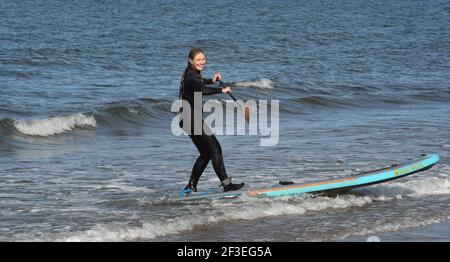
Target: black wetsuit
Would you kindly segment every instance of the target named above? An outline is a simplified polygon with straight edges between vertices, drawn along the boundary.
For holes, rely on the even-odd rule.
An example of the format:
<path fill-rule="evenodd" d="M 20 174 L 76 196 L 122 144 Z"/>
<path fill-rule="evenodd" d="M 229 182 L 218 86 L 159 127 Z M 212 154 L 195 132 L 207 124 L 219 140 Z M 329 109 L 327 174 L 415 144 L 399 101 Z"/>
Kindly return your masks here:
<path fill-rule="evenodd" d="M 190 179 L 188 186 L 189 186 L 196 191 L 197 182 L 211 159 L 212 161 L 213 167 L 221 182 L 228 178 L 226 172 L 222 154 L 221 146 L 215 136 L 210 133 L 211 135 L 206 134 L 203 129 L 201 135 L 196 135 L 194 132 L 194 92 L 202 92 L 202 95 L 209 95 L 223 93 L 221 88 L 206 87 L 205 84 L 213 84 L 212 79 L 204 79 L 198 71 L 189 68 L 186 70 L 180 85 L 180 95 L 181 99 L 185 100 L 190 104 L 191 110 L 191 131 L 189 135 L 198 150 L 200 154 L 193 167 Z M 183 121 L 180 121 L 180 127 L 183 127 Z M 202 118 L 202 124 L 204 124 L 203 117 Z M 201 125 L 206 129 L 206 125 Z M 202 108 L 202 114 L 203 112 L 203 106 Z"/>

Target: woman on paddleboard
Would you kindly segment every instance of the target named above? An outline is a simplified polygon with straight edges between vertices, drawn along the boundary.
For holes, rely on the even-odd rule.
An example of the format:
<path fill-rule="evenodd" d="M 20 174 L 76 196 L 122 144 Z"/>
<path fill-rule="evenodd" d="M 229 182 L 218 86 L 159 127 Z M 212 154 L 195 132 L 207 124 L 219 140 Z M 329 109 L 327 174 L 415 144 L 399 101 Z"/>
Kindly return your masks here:
<path fill-rule="evenodd" d="M 205 65 L 206 61 L 204 51 L 198 48 L 194 48 L 190 50 L 188 57 L 188 63 L 180 82 L 180 98 L 190 104 L 190 120 L 190 126 L 183 126 L 183 118 L 180 122 L 180 126 L 189 136 L 197 148 L 200 154 L 194 164 L 188 185 L 183 189 L 187 195 L 192 191 L 196 192 L 199 179 L 209 162 L 212 161 L 213 167 L 225 191 L 237 190 L 243 187 L 245 183 L 235 184 L 231 183 L 231 177 L 227 176 L 223 159 L 221 147 L 218 141 L 203 121 L 203 105 L 199 114 L 202 119 L 201 132 L 194 132 L 194 92 L 201 92 L 202 95 L 209 95 L 223 93 L 231 93 L 231 87 L 218 88 L 208 87 L 205 84 L 211 84 L 222 79 L 220 73 L 216 73 L 212 79 L 206 79 L 201 76 L 201 72 Z M 203 101 L 195 101 L 201 105 Z"/>

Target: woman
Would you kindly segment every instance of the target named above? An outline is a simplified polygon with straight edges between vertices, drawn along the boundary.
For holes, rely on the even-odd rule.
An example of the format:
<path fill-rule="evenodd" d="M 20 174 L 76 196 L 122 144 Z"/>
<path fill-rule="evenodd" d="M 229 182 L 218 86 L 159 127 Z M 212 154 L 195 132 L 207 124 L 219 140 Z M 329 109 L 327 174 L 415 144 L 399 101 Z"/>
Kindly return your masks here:
<path fill-rule="evenodd" d="M 215 171 L 221 182 L 221 186 L 224 186 L 224 191 L 237 190 L 243 187 L 245 183 L 235 184 L 231 183 L 231 178 L 227 176 L 224 164 L 221 147 L 218 141 L 209 129 L 206 133 L 204 129 L 208 128 L 204 123 L 202 118 L 202 131 L 200 135 L 194 134 L 194 92 L 202 92 L 202 95 L 207 95 L 223 93 L 231 93 L 231 87 L 220 88 L 206 87 L 205 84 L 212 84 L 221 79 L 220 73 L 216 73 L 212 79 L 205 79 L 200 75 L 206 63 L 204 51 L 198 48 L 194 48 L 189 51 L 188 63 L 180 83 L 180 99 L 187 101 L 190 105 L 191 110 L 190 114 L 191 118 L 191 124 L 190 129 L 184 127 L 184 131 L 189 130 L 187 133 L 197 148 L 200 154 L 193 167 L 189 182 L 184 190 L 187 195 L 192 191 L 197 192 L 197 184 L 199 179 L 211 159 Z M 180 125 L 183 129 L 183 120 L 181 120 Z"/>

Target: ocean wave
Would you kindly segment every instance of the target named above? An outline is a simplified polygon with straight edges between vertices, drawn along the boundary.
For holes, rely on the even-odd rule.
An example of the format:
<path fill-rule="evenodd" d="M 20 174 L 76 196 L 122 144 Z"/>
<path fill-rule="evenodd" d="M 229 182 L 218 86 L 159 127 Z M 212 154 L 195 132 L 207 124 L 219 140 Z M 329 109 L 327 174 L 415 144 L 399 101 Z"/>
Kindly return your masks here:
<path fill-rule="evenodd" d="M 144 98 L 133 101 L 115 102 L 107 104 L 96 110 L 95 116 L 100 124 L 104 124 L 108 126 L 115 126 L 118 124 L 122 125 L 123 122 L 139 125 L 146 126 L 152 123 L 151 119 L 161 119 L 171 117 L 171 106 L 172 102 L 164 100 L 160 100 L 151 98 Z"/>
<path fill-rule="evenodd" d="M 367 95 L 355 96 L 342 96 L 320 95 L 313 95 L 300 97 L 281 99 L 281 111 L 295 114 L 300 113 L 305 109 L 318 108 L 362 108 L 386 106 L 407 105 L 415 102 L 414 101 L 405 97 L 378 95 L 378 96 L 366 94 Z"/>
<path fill-rule="evenodd" d="M 450 89 L 445 91 L 441 90 L 429 91 L 418 92 L 416 93 L 411 95 L 412 98 L 419 101 L 429 101 L 440 102 L 444 102 L 448 103 L 450 99 Z"/>
<path fill-rule="evenodd" d="M 308 97 L 303 97 L 291 99 L 289 101 L 296 103 L 306 104 L 311 105 L 326 107 L 344 107 L 353 106 L 356 104 L 355 103 L 345 99 L 339 99 L 322 96 L 306 96 Z"/>
<path fill-rule="evenodd" d="M 11 112 L 12 117 L 4 118 L 0 120 L 0 131 L 7 136 L 13 134 L 21 136 L 49 137 L 68 132 L 82 128 L 95 128 L 99 125 L 103 125 L 107 127 L 128 127 L 123 123 L 131 124 L 138 126 L 147 126 L 159 122 L 154 119 L 165 119 L 173 116 L 171 109 L 171 101 L 148 98 L 144 98 L 131 101 L 114 102 L 101 105 L 95 109 L 88 109 L 83 113 L 74 113 L 66 115 L 59 115 L 37 119 L 25 120 L 16 118 L 14 114 L 15 112 L 11 110 L 1 110 L 5 113 Z M 30 113 L 24 113 L 20 114 L 29 117 Z"/>
<path fill-rule="evenodd" d="M 409 197 L 430 196 L 435 195 L 439 195 L 450 194 L 450 180 L 445 178 L 435 177 L 427 177 L 422 179 L 416 180 L 412 180 L 405 182 L 394 182 L 388 183 L 384 185 L 379 185 L 369 189 L 367 189 L 369 194 L 375 199 L 380 200 L 396 198 Z"/>
<path fill-rule="evenodd" d="M 360 225 L 356 224 L 351 227 L 347 228 L 348 231 L 344 232 L 340 232 L 332 234 L 314 236 L 310 241 L 338 240 L 343 240 L 354 237 L 371 235 L 389 232 L 395 232 L 412 228 L 421 227 L 427 226 L 443 222 L 450 218 L 445 216 L 438 217 L 430 218 L 419 220 L 418 221 L 416 217 L 412 218 L 411 217 L 398 219 L 394 222 L 387 222 L 387 223 L 380 221 L 368 226 L 364 225 L 366 228 Z M 297 239 L 297 241 L 301 241 L 305 239 Z"/>
<path fill-rule="evenodd" d="M 103 111 L 107 112 L 113 115 L 136 115 L 144 113 L 146 110 L 143 108 L 139 106 L 135 105 L 123 105 L 117 104 L 108 107 L 102 110 Z"/>
<path fill-rule="evenodd" d="M 177 97 L 172 100 L 159 99 L 149 98 L 144 98 L 138 99 L 139 103 L 143 103 L 145 106 L 149 106 L 150 108 L 149 110 L 152 115 L 152 116 L 159 117 L 167 116 L 168 114 L 172 114 L 171 109 L 172 103 L 179 98 Z"/>
<path fill-rule="evenodd" d="M 181 216 L 164 219 L 148 221 L 142 221 L 141 225 L 131 225 L 124 223 L 118 223 L 98 224 L 85 231 L 65 232 L 37 236 L 25 235 L 16 235 L 15 240 L 48 241 L 130 241 L 138 239 L 150 239 L 171 234 L 175 234 L 190 230 L 197 226 L 203 226 L 233 220 L 252 220 L 274 216 L 297 215 L 331 209 L 343 209 L 353 207 L 363 207 L 374 202 L 389 201 L 404 196 L 413 196 L 417 197 L 431 195 L 444 195 L 450 193 L 450 182 L 447 178 L 429 177 L 423 179 L 401 183 L 395 183 L 368 190 L 369 194 L 348 194 L 335 197 L 310 197 L 306 195 L 282 197 L 276 199 L 243 197 L 236 203 L 223 200 L 213 200 L 210 204 L 212 208 L 206 211 L 198 212 L 195 205 L 191 208 L 192 212 Z M 410 218 L 405 218 L 403 224 L 400 219 L 395 224 L 385 223 L 372 229 L 368 229 L 364 231 L 349 228 L 344 232 L 328 237 L 335 239 L 344 239 L 350 236 L 360 235 L 379 232 L 392 231 L 435 223 L 442 221 L 441 216 L 411 223 Z M 148 201 L 154 204 L 150 198 L 139 202 Z"/>
<path fill-rule="evenodd" d="M 34 120 L 14 120 L 10 121 L 16 130 L 20 133 L 24 135 L 45 137 L 59 134 L 70 131 L 76 128 L 84 128 L 86 127 L 91 128 L 96 127 L 96 121 L 94 117 L 90 115 L 86 115 L 82 113 L 73 114 L 64 116 L 56 116 L 42 119 Z"/>
<path fill-rule="evenodd" d="M 193 229 L 196 226 L 213 224 L 225 221 L 236 220 L 252 220 L 265 217 L 272 216 L 303 214 L 308 211 L 315 211 L 330 208 L 346 208 L 350 206 L 363 206 L 371 201 L 370 198 L 362 198 L 349 195 L 341 197 L 338 200 L 329 198 L 318 198 L 306 200 L 302 197 L 279 198 L 277 202 L 269 199 L 246 199 L 244 204 L 231 205 L 221 201 L 216 201 L 211 204 L 218 208 L 200 213 L 193 208 L 192 212 L 181 216 L 153 221 L 144 221 L 140 226 L 132 226 L 125 224 L 110 223 L 108 224 L 97 224 L 90 229 L 85 231 L 60 233 L 41 236 L 36 239 L 29 239 L 31 236 L 21 235 L 16 236 L 18 241 L 24 240 L 29 241 L 83 242 L 86 241 L 130 241 L 138 239 L 150 239 L 170 234 L 174 234 Z M 222 207 L 226 204 L 226 210 Z"/>

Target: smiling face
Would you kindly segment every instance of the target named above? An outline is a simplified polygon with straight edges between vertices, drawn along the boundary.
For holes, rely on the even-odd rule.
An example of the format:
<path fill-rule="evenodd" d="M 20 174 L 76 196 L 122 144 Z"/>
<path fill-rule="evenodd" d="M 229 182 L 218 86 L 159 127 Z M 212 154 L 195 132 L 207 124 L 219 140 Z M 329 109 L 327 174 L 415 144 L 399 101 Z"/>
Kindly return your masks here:
<path fill-rule="evenodd" d="M 193 59 L 189 59 L 189 61 L 193 68 L 198 71 L 202 71 L 206 62 L 206 59 L 204 53 L 199 53 L 195 55 Z"/>

